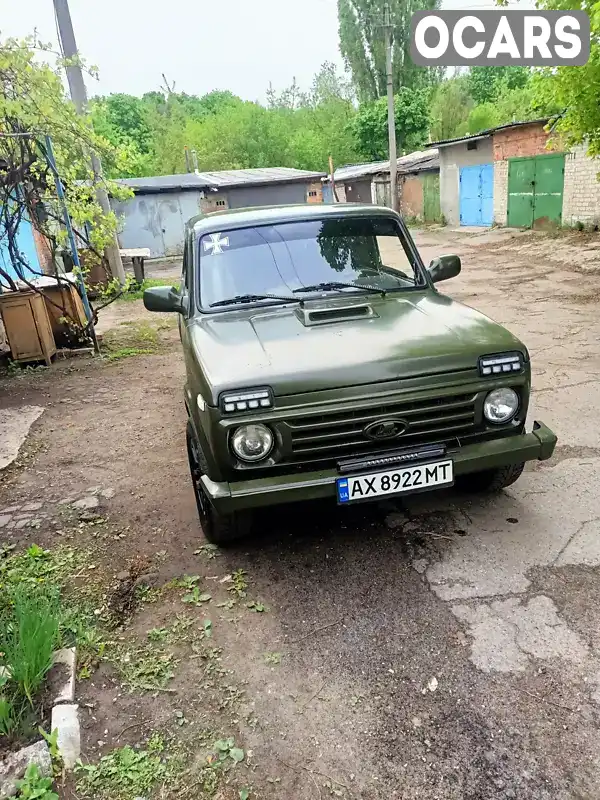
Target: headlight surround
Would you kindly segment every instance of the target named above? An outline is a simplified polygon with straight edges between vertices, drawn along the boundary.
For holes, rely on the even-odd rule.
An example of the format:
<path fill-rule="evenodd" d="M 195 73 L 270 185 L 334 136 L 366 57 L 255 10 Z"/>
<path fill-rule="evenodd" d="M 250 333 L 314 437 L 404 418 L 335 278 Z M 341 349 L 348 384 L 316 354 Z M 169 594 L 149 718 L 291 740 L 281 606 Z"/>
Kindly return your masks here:
<path fill-rule="evenodd" d="M 274 436 L 271 430 L 267 426 L 260 423 L 252 423 L 236 428 L 231 435 L 230 442 L 231 449 L 235 456 L 242 461 L 249 463 L 254 463 L 262 460 L 268 456 L 272 450 L 274 445 Z"/>
<path fill-rule="evenodd" d="M 512 389 L 508 387 L 502 387 L 493 390 L 486 396 L 483 407 L 483 412 L 487 421 L 496 424 L 502 424 L 507 422 L 514 418 L 518 411 L 520 403 L 518 394 Z"/>
<path fill-rule="evenodd" d="M 484 377 L 521 372 L 524 364 L 523 354 L 517 351 L 484 356 L 481 356 L 478 363 L 480 375 Z"/>
<path fill-rule="evenodd" d="M 242 412 L 246 413 L 257 410 L 271 409 L 274 405 L 273 391 L 268 387 L 258 387 L 255 388 L 229 392 L 225 392 L 220 396 L 219 401 L 220 408 L 223 413 L 228 413 Z"/>

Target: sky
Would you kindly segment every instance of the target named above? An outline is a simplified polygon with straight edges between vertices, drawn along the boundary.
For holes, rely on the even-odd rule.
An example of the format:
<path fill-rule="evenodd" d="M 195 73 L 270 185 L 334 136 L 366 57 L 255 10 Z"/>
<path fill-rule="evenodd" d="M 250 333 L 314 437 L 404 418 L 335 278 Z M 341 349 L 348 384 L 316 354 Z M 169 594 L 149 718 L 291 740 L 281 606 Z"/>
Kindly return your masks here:
<path fill-rule="evenodd" d="M 308 89 L 322 62 L 331 61 L 344 68 L 338 45 L 336 0 L 303 0 L 299 3 L 288 0 L 129 0 L 69 0 L 78 49 L 86 62 L 99 67 L 99 81 L 86 77 L 89 95 L 125 92 L 137 95 L 160 88 L 163 71 L 175 90 L 200 95 L 215 89 L 228 89 L 245 99 L 263 101 L 270 81 L 277 91 L 291 84 L 294 77 L 302 89 Z M 58 46 L 52 0 L 0 0 L 0 37 L 24 37 L 36 28 L 41 39 Z M 494 0 L 444 0 L 442 8 L 493 8 Z"/>

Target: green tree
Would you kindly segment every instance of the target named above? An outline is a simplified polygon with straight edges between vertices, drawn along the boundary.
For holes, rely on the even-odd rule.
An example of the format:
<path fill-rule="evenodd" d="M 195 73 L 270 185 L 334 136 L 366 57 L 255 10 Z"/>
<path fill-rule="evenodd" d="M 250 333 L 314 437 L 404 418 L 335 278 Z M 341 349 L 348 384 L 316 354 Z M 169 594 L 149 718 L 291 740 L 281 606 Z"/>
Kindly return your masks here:
<path fill-rule="evenodd" d="M 428 92 L 424 90 L 411 90 L 403 87 L 395 96 L 395 116 L 398 153 L 410 152 L 426 144 L 429 124 Z M 361 156 L 367 160 L 385 160 L 388 156 L 387 102 L 385 97 L 378 100 L 361 105 L 353 123 L 353 128 Z"/>
<path fill-rule="evenodd" d="M 119 169 L 120 177 L 135 177 L 152 174 L 153 164 L 152 149 L 153 139 L 148 110 L 143 99 L 127 94 L 118 93 L 105 97 L 94 98 L 90 104 L 90 115 L 94 131 L 105 138 L 115 147 L 128 153 L 127 170 Z M 114 175 L 117 171 L 114 158 L 107 161 L 104 166 L 107 174 Z"/>
<path fill-rule="evenodd" d="M 127 170 L 127 153 L 111 147 L 108 140 L 94 132 L 88 117 L 79 116 L 64 90 L 61 73 L 64 62 L 53 59 L 50 52 L 32 36 L 24 40 L 7 39 L 0 42 L 0 238 L 6 242 L 12 262 L 22 263 L 16 244 L 16 231 L 25 213 L 35 226 L 53 242 L 65 242 L 65 231 L 55 223 L 62 218 L 62 210 L 57 197 L 54 174 L 45 158 L 45 136 L 51 136 L 59 175 L 65 187 L 66 202 L 74 227 L 83 234 L 88 229 L 92 246 L 101 252 L 114 234 L 117 222 L 114 214 L 103 212 L 95 197 L 97 181 L 90 168 L 89 153 L 93 148 L 104 160 L 112 160 Z M 113 185 L 109 189 L 115 194 L 123 196 L 129 193 Z M 35 214 L 40 207 L 44 208 L 44 214 Z"/>
<path fill-rule="evenodd" d="M 338 13 L 340 50 L 352 78 L 358 99 L 362 102 L 386 96 L 386 60 L 383 25 L 386 0 L 338 0 Z M 394 91 L 404 88 L 418 88 L 436 83 L 440 77 L 440 70 L 414 66 L 410 56 L 410 23 L 413 12 L 423 9 L 431 10 L 439 8 L 440 0 L 389 0 L 392 27 L 392 67 Z"/>
<path fill-rule="evenodd" d="M 463 76 L 458 76 L 444 81 L 437 86 L 433 94 L 430 108 L 431 126 L 430 133 L 433 141 L 449 139 L 464 135 L 467 131 L 467 120 L 474 104 L 470 94 L 467 79 Z"/>
<path fill-rule="evenodd" d="M 494 101 L 500 94 L 509 90 L 523 88 L 529 81 L 532 72 L 526 67 L 518 66 L 504 66 L 500 67 L 484 66 L 472 67 L 467 74 L 467 88 L 476 105 Z"/>
<path fill-rule="evenodd" d="M 467 132 L 473 134 L 496 126 L 513 122 L 533 120 L 552 116 L 560 110 L 551 98 L 542 98 L 536 90 L 535 79 L 520 88 L 506 89 L 495 98 L 494 102 L 484 103 L 472 109 L 467 120 Z"/>
<path fill-rule="evenodd" d="M 589 61 L 583 66 L 547 68 L 539 70 L 534 77 L 533 83 L 536 100 L 541 104 L 556 109 L 560 114 L 555 127 L 556 133 L 562 135 L 567 146 L 588 142 L 588 154 L 595 156 L 600 154 L 600 2 L 588 0 L 541 0 L 537 7 L 548 10 L 566 10 L 579 9 L 588 13 L 591 27 L 591 47 Z"/>

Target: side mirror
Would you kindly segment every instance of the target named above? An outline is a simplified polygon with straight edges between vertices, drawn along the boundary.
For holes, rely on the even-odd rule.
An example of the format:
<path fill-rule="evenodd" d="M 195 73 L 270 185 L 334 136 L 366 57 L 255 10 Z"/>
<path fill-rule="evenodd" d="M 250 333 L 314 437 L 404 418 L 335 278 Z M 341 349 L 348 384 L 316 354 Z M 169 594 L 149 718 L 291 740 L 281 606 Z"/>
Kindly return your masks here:
<path fill-rule="evenodd" d="M 449 279 L 458 276 L 461 271 L 461 261 L 458 255 L 442 255 L 432 260 L 428 268 L 428 271 L 433 282 L 435 283 Z"/>
<path fill-rule="evenodd" d="M 145 290 L 143 296 L 143 302 L 145 307 L 148 311 L 159 312 L 170 312 L 183 313 L 185 310 L 184 304 L 178 290 L 175 287 L 162 286 L 158 287 L 153 287 Z"/>

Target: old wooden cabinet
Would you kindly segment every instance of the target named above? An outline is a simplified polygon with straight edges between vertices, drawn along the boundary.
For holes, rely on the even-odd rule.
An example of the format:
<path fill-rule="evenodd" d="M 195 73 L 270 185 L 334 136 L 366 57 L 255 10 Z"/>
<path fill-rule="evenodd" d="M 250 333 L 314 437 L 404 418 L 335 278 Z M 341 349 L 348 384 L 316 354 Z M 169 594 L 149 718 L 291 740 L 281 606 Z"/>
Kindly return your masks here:
<path fill-rule="evenodd" d="M 50 366 L 52 357 L 56 352 L 56 346 L 51 327 L 44 297 L 33 291 L 9 292 L 0 294 L 0 310 L 6 334 L 11 350 L 12 359 L 16 361 L 38 361 L 43 360 Z"/>
<path fill-rule="evenodd" d="M 47 311 L 55 341 L 59 346 L 69 345 L 72 337 L 70 326 L 85 328 L 88 322 L 82 301 L 76 287 L 65 280 L 59 285 L 44 285 L 39 288 L 46 300 Z"/>

